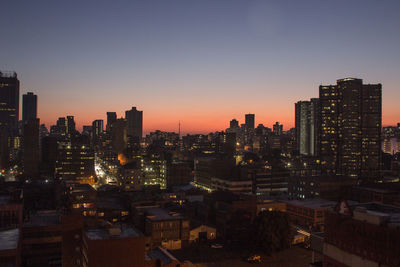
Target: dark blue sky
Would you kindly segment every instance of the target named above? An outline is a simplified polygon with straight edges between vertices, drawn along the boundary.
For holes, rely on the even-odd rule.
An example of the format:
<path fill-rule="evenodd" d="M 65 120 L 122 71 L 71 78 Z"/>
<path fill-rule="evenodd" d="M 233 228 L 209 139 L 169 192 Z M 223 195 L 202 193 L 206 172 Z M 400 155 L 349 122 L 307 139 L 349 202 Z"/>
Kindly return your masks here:
<path fill-rule="evenodd" d="M 78 124 L 89 124 L 92 120 L 104 118 L 106 111 L 116 111 L 121 115 L 133 105 L 144 111 L 145 130 L 175 130 L 178 120 L 182 120 L 183 128 L 192 132 L 224 129 L 233 116 L 243 122 L 243 113 L 256 112 L 256 123 L 263 123 L 267 126 L 278 120 L 290 127 L 294 125 L 294 102 L 318 96 L 318 84 L 330 84 L 343 77 L 358 77 L 369 83 L 383 83 L 384 101 L 384 125 L 400 121 L 398 103 L 400 96 L 400 1 L 297 1 L 253 1 L 249 0 L 179 1 L 168 0 L 152 1 L 43 1 L 39 0 L 31 1 L 3 0 L 1 4 L 0 29 L 0 70 L 17 70 L 22 84 L 22 92 L 33 91 L 39 95 L 39 115 L 46 124 L 54 123 L 58 116 L 76 115 Z"/>

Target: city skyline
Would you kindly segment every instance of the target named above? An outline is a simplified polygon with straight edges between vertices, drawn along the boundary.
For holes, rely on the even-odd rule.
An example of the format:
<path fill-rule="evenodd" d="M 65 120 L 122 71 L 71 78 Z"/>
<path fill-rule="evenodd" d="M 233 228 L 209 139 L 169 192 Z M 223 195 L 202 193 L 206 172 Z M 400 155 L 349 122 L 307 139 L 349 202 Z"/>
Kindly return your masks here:
<path fill-rule="evenodd" d="M 397 33 L 400 23 L 397 13 L 400 3 L 393 1 L 378 3 L 374 1 L 338 1 L 334 3 L 321 3 L 317 1 L 271 3 L 259 1 L 203 1 L 199 4 L 182 1 L 147 3 L 132 2 L 102 3 L 88 1 L 77 6 L 73 3 L 56 3 L 41 1 L 33 3 L 8 1 L 0 20 L 3 26 L 0 31 L 3 37 L 0 69 L 17 71 L 21 84 L 20 95 L 30 92 L 38 95 L 38 116 L 47 127 L 55 123 L 58 117 L 75 115 L 78 130 L 98 119 L 106 120 L 106 111 L 116 111 L 120 118 L 132 105 L 143 111 L 143 133 L 156 130 L 177 131 L 180 120 L 183 133 L 205 133 L 226 129 L 233 117 L 244 123 L 244 114 L 251 113 L 256 114 L 255 123 L 270 127 L 279 120 L 286 130 L 294 126 L 294 102 L 318 96 L 318 87 L 322 84 L 335 84 L 337 79 L 351 77 L 363 79 L 365 83 L 381 83 L 383 87 L 383 126 L 395 124 L 400 116 L 397 101 L 400 97 L 398 85 L 400 39 Z"/>

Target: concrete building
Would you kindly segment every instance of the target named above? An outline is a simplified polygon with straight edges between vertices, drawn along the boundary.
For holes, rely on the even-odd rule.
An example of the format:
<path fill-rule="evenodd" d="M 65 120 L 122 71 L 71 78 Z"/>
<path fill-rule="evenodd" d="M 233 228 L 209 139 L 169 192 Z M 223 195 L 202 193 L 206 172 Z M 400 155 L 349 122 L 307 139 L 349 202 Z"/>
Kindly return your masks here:
<path fill-rule="evenodd" d="M 314 98 L 309 101 L 300 101 L 295 104 L 295 135 L 296 139 L 297 149 L 301 155 L 317 156 L 318 152 L 318 138 L 319 124 L 318 120 L 319 116 L 319 99 Z"/>
<path fill-rule="evenodd" d="M 30 178 L 36 178 L 39 174 L 40 152 L 39 147 L 39 119 L 32 119 L 25 122 L 24 128 L 23 145 L 23 155 L 24 175 Z"/>

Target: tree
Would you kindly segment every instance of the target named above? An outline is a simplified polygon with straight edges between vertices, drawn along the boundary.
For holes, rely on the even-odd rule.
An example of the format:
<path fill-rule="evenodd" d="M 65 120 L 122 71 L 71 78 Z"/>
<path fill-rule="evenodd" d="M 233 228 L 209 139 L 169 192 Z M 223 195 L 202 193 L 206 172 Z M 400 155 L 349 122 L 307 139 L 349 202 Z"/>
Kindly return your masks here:
<path fill-rule="evenodd" d="M 266 253 L 269 253 L 282 250 L 287 248 L 290 246 L 292 239 L 291 230 L 287 214 L 279 211 L 262 211 L 255 219 L 253 228 L 255 232 L 254 235 L 256 248 L 260 249 Z"/>

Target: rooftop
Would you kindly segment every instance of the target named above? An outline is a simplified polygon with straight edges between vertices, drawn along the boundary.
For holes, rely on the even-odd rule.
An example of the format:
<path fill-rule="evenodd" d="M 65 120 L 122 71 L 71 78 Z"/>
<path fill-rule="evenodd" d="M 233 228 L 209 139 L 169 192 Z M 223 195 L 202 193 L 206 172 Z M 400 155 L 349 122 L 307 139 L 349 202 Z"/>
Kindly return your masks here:
<path fill-rule="evenodd" d="M 116 239 L 122 238 L 137 237 L 144 235 L 139 231 L 133 227 L 126 225 L 121 225 L 120 227 L 112 228 L 110 229 L 119 229 L 120 231 L 121 232 L 117 231 L 117 234 L 112 234 L 110 230 L 102 227 L 97 228 L 93 228 L 85 230 L 85 233 L 88 238 L 88 239 L 93 240 Z"/>
<path fill-rule="evenodd" d="M 394 226 L 392 227 L 400 226 L 400 207 L 370 202 L 372 203 L 368 203 L 356 204 L 355 205 L 349 204 L 352 209 L 358 213 L 363 213 L 370 216 L 383 218 L 385 222 L 389 226 Z"/>
<path fill-rule="evenodd" d="M 184 218 L 178 213 L 172 212 L 168 212 L 167 210 L 160 208 L 150 208 L 145 210 L 146 214 L 147 214 L 147 218 L 153 221 L 154 221 L 175 220 Z"/>
<path fill-rule="evenodd" d="M 61 214 L 57 211 L 53 210 L 46 210 L 42 211 L 39 211 L 35 214 L 34 214 L 29 217 L 29 221 L 23 223 L 24 228 L 25 227 L 37 227 L 54 225 L 61 224 L 60 215 Z"/>
<path fill-rule="evenodd" d="M 157 248 L 147 253 L 147 257 L 151 259 L 160 259 L 163 263 L 163 265 L 166 265 L 171 263 L 174 261 L 179 262 L 175 257 L 166 250 L 160 247 L 157 247 Z"/>
<path fill-rule="evenodd" d="M 9 250 L 16 249 L 18 246 L 19 237 L 20 233 L 18 228 L 15 229 L 7 230 L 0 231 L 0 251 L 3 250 Z"/>
<path fill-rule="evenodd" d="M 296 200 L 284 201 L 288 204 L 314 209 L 326 208 L 330 208 L 335 206 L 337 203 L 337 202 L 321 199 L 308 199 L 306 200 Z"/>

